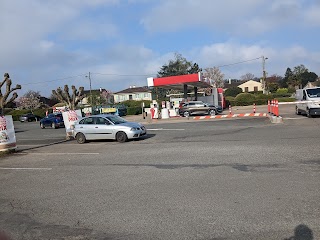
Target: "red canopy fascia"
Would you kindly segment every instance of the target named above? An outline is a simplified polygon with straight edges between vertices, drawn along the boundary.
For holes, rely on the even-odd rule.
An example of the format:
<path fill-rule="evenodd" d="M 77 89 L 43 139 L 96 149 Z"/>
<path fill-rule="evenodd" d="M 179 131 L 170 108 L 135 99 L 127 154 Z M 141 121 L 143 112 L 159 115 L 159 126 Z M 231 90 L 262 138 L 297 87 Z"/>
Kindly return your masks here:
<path fill-rule="evenodd" d="M 186 85 L 196 87 L 200 87 L 204 88 L 210 86 L 208 83 L 203 80 L 202 75 L 201 73 L 194 73 L 196 74 L 191 74 L 175 76 L 156 78 L 148 78 L 148 86 L 151 87 L 170 87 L 179 88 L 183 89 L 183 85 Z"/>

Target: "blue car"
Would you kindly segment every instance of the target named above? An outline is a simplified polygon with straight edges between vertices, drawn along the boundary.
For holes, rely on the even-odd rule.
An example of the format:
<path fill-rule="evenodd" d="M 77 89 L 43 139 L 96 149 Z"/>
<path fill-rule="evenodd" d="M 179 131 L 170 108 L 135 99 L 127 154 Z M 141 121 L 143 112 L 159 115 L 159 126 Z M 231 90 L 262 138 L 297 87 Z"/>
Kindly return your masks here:
<path fill-rule="evenodd" d="M 48 114 L 47 116 L 40 120 L 40 128 L 45 129 L 43 128 L 50 127 L 55 129 L 57 128 L 64 127 L 64 123 L 62 113 L 50 113 L 52 114 Z"/>

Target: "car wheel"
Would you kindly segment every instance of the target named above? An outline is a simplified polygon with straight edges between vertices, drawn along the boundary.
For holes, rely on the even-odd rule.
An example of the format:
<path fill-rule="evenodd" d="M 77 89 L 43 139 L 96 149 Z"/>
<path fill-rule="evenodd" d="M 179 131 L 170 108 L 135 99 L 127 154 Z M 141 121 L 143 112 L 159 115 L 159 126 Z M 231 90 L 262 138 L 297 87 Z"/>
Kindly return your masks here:
<path fill-rule="evenodd" d="M 296 108 L 296 115 L 301 115 L 301 113 L 298 108 L 297 106 Z"/>
<path fill-rule="evenodd" d="M 123 143 L 127 141 L 128 139 L 128 138 L 125 132 L 118 132 L 116 135 L 116 140 L 121 143 Z"/>
<path fill-rule="evenodd" d="M 313 117 L 310 113 L 310 109 L 307 109 L 306 114 L 308 118 L 312 118 Z"/>
<path fill-rule="evenodd" d="M 76 139 L 79 144 L 82 144 L 86 142 L 86 139 L 84 134 L 83 133 L 79 133 L 76 135 Z"/>
<path fill-rule="evenodd" d="M 212 110 L 209 110 L 209 115 L 211 116 L 215 116 L 216 115 L 216 111 L 214 109 L 210 109 Z"/>
<path fill-rule="evenodd" d="M 45 127 L 43 123 L 40 123 L 40 128 L 42 129 L 46 128 Z"/>
<path fill-rule="evenodd" d="M 56 124 L 53 122 L 52 121 L 51 127 L 55 129 L 56 129 Z"/>
<path fill-rule="evenodd" d="M 190 115 L 191 114 L 187 111 L 186 111 L 183 113 L 184 117 L 189 117 Z"/>

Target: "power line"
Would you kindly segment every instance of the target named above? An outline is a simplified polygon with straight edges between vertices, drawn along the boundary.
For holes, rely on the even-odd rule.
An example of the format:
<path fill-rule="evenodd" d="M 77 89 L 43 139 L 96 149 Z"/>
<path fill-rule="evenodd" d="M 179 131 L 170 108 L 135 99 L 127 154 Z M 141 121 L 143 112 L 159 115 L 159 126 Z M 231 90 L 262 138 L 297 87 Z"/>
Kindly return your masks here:
<path fill-rule="evenodd" d="M 131 77 L 130 76 L 134 77 L 137 76 L 141 76 L 145 77 L 147 76 L 158 75 L 156 74 L 120 74 L 104 73 L 92 73 L 90 74 L 102 75 L 117 76 L 127 76 Z"/>
<path fill-rule="evenodd" d="M 252 59 L 239 62 L 228 64 L 217 66 L 218 68 L 223 67 L 231 66 L 234 65 L 248 62 L 257 60 L 261 58 L 262 57 L 260 57 Z"/>
<path fill-rule="evenodd" d="M 63 80 L 74 78 L 84 76 L 86 76 L 86 74 L 82 74 L 78 75 L 72 76 L 61 78 L 51 80 L 38 82 L 34 82 L 22 84 L 20 85 L 29 85 L 38 84 L 52 82 Z"/>
<path fill-rule="evenodd" d="M 154 76 L 158 75 L 156 73 L 150 74 L 122 74 L 104 73 L 92 73 L 90 74 L 109 76 L 115 76 L 134 77 L 147 77 Z M 28 85 L 39 84 L 52 82 L 64 80 L 79 77 L 85 77 L 88 75 L 86 74 L 80 74 L 78 75 L 65 77 L 63 78 L 59 78 L 51 80 L 38 82 L 34 82 L 22 84 L 23 86 Z M 262 57 L 258 57 L 258 58 L 251 59 L 238 62 L 234 63 L 217 66 L 218 68 L 230 66 L 244 63 L 257 60 L 261 58 Z"/>

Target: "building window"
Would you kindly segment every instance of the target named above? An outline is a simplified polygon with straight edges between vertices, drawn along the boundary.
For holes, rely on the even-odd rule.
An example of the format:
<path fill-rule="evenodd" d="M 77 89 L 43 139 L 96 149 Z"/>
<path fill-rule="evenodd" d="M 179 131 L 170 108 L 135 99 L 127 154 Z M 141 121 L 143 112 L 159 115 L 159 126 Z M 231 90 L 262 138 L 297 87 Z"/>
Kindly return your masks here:
<path fill-rule="evenodd" d="M 249 88 L 247 87 L 245 87 L 245 92 L 249 92 Z"/>
<path fill-rule="evenodd" d="M 255 93 L 256 92 L 258 91 L 258 87 L 256 85 L 254 88 Z"/>
<path fill-rule="evenodd" d="M 133 100 L 133 99 L 132 95 L 129 95 L 129 100 Z"/>

